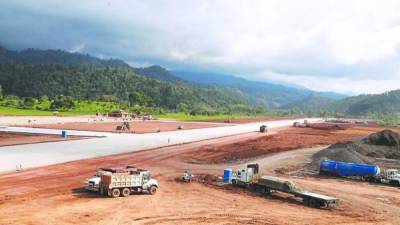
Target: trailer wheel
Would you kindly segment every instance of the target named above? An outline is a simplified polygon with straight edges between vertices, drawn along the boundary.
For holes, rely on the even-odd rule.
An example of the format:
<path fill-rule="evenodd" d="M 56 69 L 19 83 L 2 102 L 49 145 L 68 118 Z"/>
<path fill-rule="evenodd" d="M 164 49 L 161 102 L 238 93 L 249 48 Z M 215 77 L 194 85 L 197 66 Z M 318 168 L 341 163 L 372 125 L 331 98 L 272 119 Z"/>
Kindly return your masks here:
<path fill-rule="evenodd" d="M 319 202 L 318 204 L 317 200 L 314 199 L 310 199 L 309 204 L 309 206 L 315 208 L 319 207 Z"/>
<path fill-rule="evenodd" d="M 111 196 L 115 198 L 119 197 L 121 193 L 119 189 L 115 188 L 116 189 L 112 189 L 111 194 Z"/>
<path fill-rule="evenodd" d="M 153 195 L 157 192 L 157 187 L 155 186 L 151 186 L 148 191 L 149 191 L 150 194 Z"/>
<path fill-rule="evenodd" d="M 130 195 L 130 189 L 128 188 L 124 188 L 122 191 L 122 196 L 125 197 L 126 197 Z"/>

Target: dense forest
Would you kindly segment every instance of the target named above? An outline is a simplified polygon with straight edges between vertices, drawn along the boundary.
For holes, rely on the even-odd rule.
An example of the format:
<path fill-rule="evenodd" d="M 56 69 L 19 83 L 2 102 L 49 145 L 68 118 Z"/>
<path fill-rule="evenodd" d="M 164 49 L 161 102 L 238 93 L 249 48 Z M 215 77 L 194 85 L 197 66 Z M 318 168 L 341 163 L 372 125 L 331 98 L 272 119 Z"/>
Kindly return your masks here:
<path fill-rule="evenodd" d="M 4 94 L 28 98 L 29 97 L 38 98 L 47 97 L 54 100 L 59 95 L 69 96 L 78 99 L 106 101 L 127 101 L 129 105 L 133 105 L 137 104 L 148 107 L 158 107 L 170 110 L 197 112 L 207 112 L 211 113 L 220 112 L 224 113 L 235 112 L 242 112 L 247 113 L 262 110 L 245 102 L 245 100 L 237 93 L 228 89 L 222 89 L 218 87 L 193 85 L 181 82 L 175 83 L 152 79 L 147 78 L 136 74 L 131 68 L 117 67 L 94 67 L 68 66 L 50 63 L 44 64 L 38 64 L 15 62 L 2 62 L 0 65 L 0 83 L 3 88 Z"/>

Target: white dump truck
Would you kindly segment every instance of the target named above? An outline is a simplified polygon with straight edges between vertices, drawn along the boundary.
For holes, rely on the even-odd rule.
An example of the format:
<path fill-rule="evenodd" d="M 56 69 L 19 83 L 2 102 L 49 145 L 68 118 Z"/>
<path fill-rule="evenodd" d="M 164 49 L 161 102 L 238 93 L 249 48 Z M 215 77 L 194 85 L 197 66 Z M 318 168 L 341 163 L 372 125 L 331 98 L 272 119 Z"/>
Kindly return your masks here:
<path fill-rule="evenodd" d="M 239 186 L 248 188 L 259 193 L 268 195 L 272 193 L 277 191 L 286 193 L 291 194 L 298 198 L 302 199 L 304 204 L 311 207 L 320 208 L 331 208 L 335 206 L 338 202 L 338 198 L 323 195 L 315 193 L 304 191 L 299 188 L 292 182 L 288 180 L 276 177 L 268 176 L 258 176 L 259 164 L 248 164 L 245 168 L 237 170 L 237 173 L 233 173 L 231 178 L 226 180 L 230 180 L 233 186 Z"/>
<path fill-rule="evenodd" d="M 155 194 L 159 186 L 157 181 L 153 179 L 150 179 L 150 175 L 149 171 L 137 168 L 133 166 L 128 166 L 120 168 L 102 168 L 92 177 L 86 180 L 85 185 L 85 189 L 105 195 L 112 197 L 120 197 L 118 196 L 126 197 L 133 193 L 144 193 Z"/>

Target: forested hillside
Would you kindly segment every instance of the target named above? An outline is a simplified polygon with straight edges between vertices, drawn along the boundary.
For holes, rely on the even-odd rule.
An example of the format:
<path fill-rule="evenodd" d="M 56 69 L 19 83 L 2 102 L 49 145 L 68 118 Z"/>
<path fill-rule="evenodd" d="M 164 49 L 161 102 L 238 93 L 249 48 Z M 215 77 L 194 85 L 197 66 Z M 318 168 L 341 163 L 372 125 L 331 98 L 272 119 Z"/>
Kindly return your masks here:
<path fill-rule="evenodd" d="M 172 71 L 173 74 L 183 79 L 202 84 L 213 84 L 236 89 L 244 94 L 249 101 L 255 104 L 276 108 L 281 107 L 285 108 L 285 106 L 295 102 L 298 102 L 311 96 L 322 97 L 328 99 L 341 99 L 346 97 L 345 95 L 331 92 L 317 92 L 302 88 L 298 88 L 265 82 L 256 81 L 252 81 L 230 75 L 206 72 L 180 71 Z"/>
<path fill-rule="evenodd" d="M 219 111 L 224 112 L 253 111 L 257 108 L 246 103 L 241 95 L 227 89 L 223 89 L 216 87 L 209 86 L 205 87 L 187 84 L 167 82 L 143 77 L 135 74 L 131 68 L 111 67 L 90 67 L 68 66 L 57 64 L 36 64 L 16 62 L 4 62 L 0 64 L 0 83 L 5 94 L 23 97 L 30 97 L 39 98 L 45 96 L 53 98 L 59 95 L 71 96 L 78 99 L 102 100 L 113 99 L 129 101 L 132 104 L 138 104 L 151 107 L 158 107 L 182 111 L 206 111 L 210 112 Z"/>
<path fill-rule="evenodd" d="M 328 108 L 344 114 L 355 115 L 383 114 L 387 114 L 398 113 L 400 112 L 400 89 L 399 90 L 387 92 L 383 94 L 371 95 L 363 95 L 351 97 L 338 101 L 331 103 Z"/>
<path fill-rule="evenodd" d="M 121 60 L 113 59 L 105 60 L 90 56 L 91 55 L 86 55 L 74 53 L 70 53 L 65 51 L 59 50 L 45 50 L 29 49 L 21 51 L 11 51 L 4 48 L 0 46 L 0 62 L 14 61 L 15 62 L 40 63 L 54 63 L 66 65 L 84 66 L 107 67 L 128 67 L 130 66 Z"/>

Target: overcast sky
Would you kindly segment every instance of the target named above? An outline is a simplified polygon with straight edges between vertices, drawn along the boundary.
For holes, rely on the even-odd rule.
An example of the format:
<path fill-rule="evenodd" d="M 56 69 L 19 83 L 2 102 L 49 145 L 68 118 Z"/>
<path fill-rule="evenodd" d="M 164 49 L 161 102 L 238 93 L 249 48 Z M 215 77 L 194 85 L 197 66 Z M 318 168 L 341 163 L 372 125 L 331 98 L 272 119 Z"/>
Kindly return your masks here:
<path fill-rule="evenodd" d="M 90 1 L 78 0 L 24 0 L 0 1 L 0 45 L 13 49 L 33 48 L 48 49 L 62 49 L 72 52 L 87 53 L 106 58 L 120 58 L 135 66 L 144 66 L 156 64 L 172 69 L 191 70 L 204 70 L 234 74 L 252 79 L 266 79 L 281 82 L 289 82 L 319 91 L 333 91 L 345 93 L 377 93 L 400 88 L 400 1 L 337 0 L 333 1 L 320 0 L 310 1 L 266 1 L 244 1 L 168 0 L 150 1 L 94 0 Z"/>

